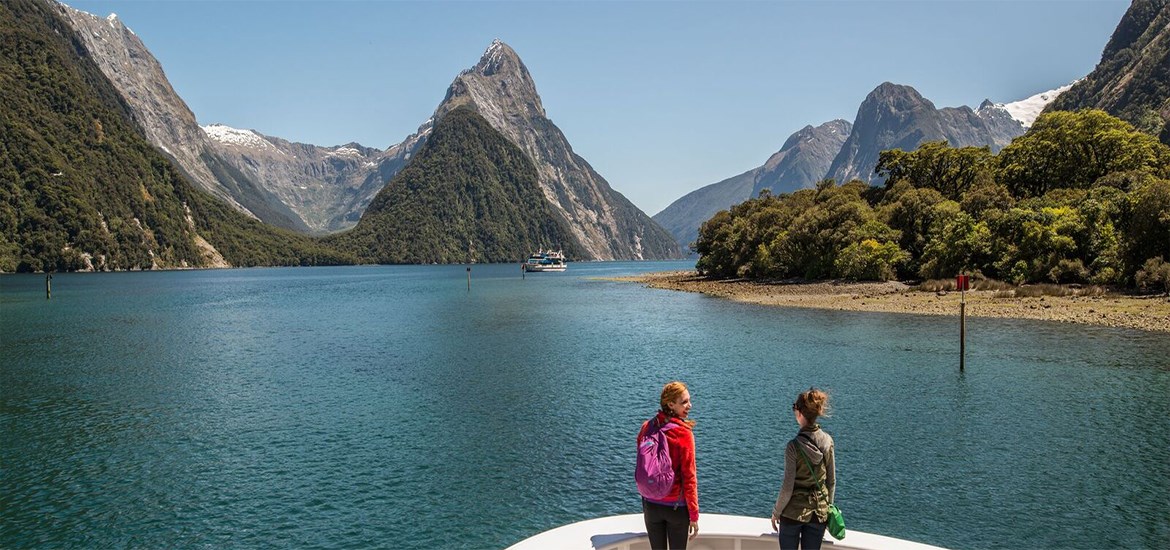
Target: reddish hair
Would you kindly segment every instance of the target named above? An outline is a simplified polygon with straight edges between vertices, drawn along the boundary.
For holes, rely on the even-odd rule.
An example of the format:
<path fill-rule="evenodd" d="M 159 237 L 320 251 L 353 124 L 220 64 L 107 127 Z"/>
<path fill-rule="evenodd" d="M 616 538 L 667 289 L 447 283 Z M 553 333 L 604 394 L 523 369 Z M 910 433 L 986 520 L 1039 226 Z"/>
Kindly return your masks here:
<path fill-rule="evenodd" d="M 678 381 L 673 381 L 668 383 L 663 387 L 660 398 L 660 410 L 669 418 L 678 418 L 668 406 L 679 399 L 688 389 L 685 383 Z M 693 420 L 679 420 L 692 427 L 696 424 Z"/>
<path fill-rule="evenodd" d="M 799 394 L 794 405 L 801 413 L 809 423 L 815 422 L 818 417 L 825 416 L 829 416 L 830 409 L 828 404 L 829 396 L 826 392 L 820 389 L 813 387 L 806 391 Z"/>

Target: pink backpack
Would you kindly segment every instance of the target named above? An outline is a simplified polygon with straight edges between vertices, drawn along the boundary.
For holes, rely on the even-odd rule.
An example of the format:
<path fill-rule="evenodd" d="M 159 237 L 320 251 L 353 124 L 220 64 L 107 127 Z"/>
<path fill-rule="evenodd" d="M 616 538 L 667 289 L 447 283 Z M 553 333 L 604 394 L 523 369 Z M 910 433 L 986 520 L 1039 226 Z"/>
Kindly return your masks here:
<path fill-rule="evenodd" d="M 635 480 L 639 492 L 643 497 L 654 500 L 662 500 L 669 494 L 675 478 L 666 435 L 666 431 L 674 427 L 670 422 L 660 426 L 655 418 L 649 421 L 643 441 L 639 444 L 635 472 Z"/>

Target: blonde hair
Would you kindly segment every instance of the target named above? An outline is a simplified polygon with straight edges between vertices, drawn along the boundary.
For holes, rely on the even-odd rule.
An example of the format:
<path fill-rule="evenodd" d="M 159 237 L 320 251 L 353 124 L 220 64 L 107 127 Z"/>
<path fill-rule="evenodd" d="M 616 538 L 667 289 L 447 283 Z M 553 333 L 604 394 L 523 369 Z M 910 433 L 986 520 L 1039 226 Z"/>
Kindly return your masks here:
<path fill-rule="evenodd" d="M 794 405 L 798 409 L 808 422 L 812 423 L 816 421 L 818 417 L 829 417 L 831 410 L 829 404 L 829 394 L 823 390 L 811 386 L 810 389 L 799 394 Z"/>
<path fill-rule="evenodd" d="M 663 387 L 660 398 L 660 410 L 669 418 L 677 418 L 673 411 L 671 410 L 669 405 L 673 403 L 682 396 L 684 392 L 688 391 L 686 384 L 680 381 L 673 381 L 668 383 Z M 695 421 L 687 419 L 682 421 L 693 428 Z"/>

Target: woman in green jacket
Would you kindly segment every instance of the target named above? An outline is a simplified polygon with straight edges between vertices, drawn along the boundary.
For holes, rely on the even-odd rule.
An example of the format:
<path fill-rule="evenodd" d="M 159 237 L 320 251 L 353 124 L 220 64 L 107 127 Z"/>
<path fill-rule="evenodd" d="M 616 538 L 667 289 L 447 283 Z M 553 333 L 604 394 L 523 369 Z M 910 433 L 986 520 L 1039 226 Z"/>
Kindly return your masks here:
<path fill-rule="evenodd" d="M 828 517 L 828 506 L 835 494 L 835 468 L 833 438 L 819 427 L 816 420 L 828 412 L 828 395 L 822 390 L 811 388 L 799 394 L 792 406 L 796 422 L 801 426 L 796 436 L 786 444 L 783 482 L 771 516 L 772 527 L 779 532 L 780 549 L 818 550 L 821 546 Z M 827 494 L 827 500 L 818 487 L 817 481 L 821 481 Z"/>

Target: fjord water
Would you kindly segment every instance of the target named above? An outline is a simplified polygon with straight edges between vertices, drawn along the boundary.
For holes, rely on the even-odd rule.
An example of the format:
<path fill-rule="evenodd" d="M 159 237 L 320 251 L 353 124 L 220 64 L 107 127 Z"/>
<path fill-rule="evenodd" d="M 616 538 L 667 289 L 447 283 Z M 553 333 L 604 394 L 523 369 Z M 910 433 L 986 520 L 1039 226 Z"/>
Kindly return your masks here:
<path fill-rule="evenodd" d="M 782 477 L 782 446 L 796 429 L 789 406 L 796 393 L 813 385 L 830 388 L 835 412 L 823 424 L 837 440 L 839 503 L 851 528 L 956 548 L 1050 548 L 1161 547 L 1170 535 L 1170 396 L 1170 338 L 1163 334 L 1015 320 L 969 319 L 966 373 L 957 372 L 957 322 L 935 317 L 766 308 L 598 278 L 690 266 L 688 263 L 574 263 L 566 273 L 520 275 L 516 265 L 474 266 L 469 292 L 464 266 L 357 267 L 54 275 L 52 300 L 45 300 L 43 276 L 0 276 L 0 547 L 290 547 L 499 548 L 563 523 L 640 510 L 632 480 L 633 440 L 639 423 L 653 412 L 661 383 L 680 378 L 692 387 L 702 511 L 766 517 Z"/>

